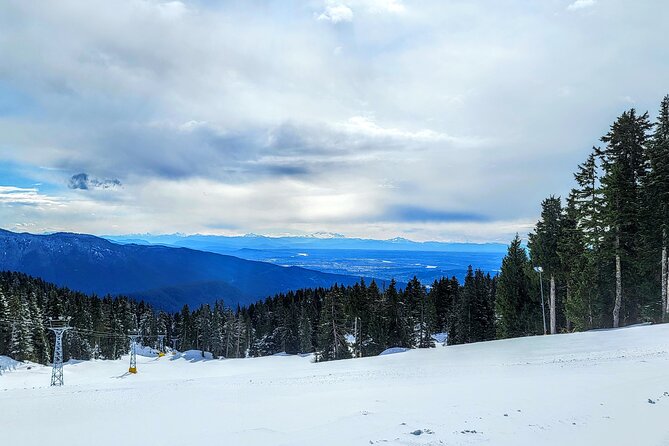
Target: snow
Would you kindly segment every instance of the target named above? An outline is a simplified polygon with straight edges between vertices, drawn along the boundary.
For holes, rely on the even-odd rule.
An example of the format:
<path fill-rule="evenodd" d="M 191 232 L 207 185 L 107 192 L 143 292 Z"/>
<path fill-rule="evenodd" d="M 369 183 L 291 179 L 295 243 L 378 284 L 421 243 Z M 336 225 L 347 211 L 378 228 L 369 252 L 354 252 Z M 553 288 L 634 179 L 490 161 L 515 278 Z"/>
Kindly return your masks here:
<path fill-rule="evenodd" d="M 380 356 L 394 354 L 399 353 L 403 353 L 410 350 L 408 348 L 398 347 L 392 347 L 385 350 L 378 355 Z"/>
<path fill-rule="evenodd" d="M 448 336 L 448 334 L 446 333 L 436 333 L 432 335 L 432 338 L 436 343 L 441 344 L 445 344 L 447 340 Z"/>
<path fill-rule="evenodd" d="M 21 363 L 9 357 L 0 355 L 0 375 L 1 375 L 5 372 L 12 371 L 10 370 L 15 370 L 17 367 L 21 365 Z"/>
<path fill-rule="evenodd" d="M 171 360 L 178 359 L 183 359 L 191 362 L 200 361 L 213 360 L 213 355 L 209 352 L 204 352 L 204 353 L 200 350 L 186 350 L 188 351 L 181 352 L 171 356 Z"/>
<path fill-rule="evenodd" d="M 135 350 L 137 356 L 156 357 L 157 357 L 159 353 L 158 350 L 153 348 L 139 345 L 137 345 Z"/>
<path fill-rule="evenodd" d="M 65 387 L 48 388 L 51 370 L 45 366 L 21 367 L 0 376 L 0 440 L 1 444 L 41 445 L 47 437 L 51 444 L 109 446 L 123 444 L 194 445 L 223 443 L 238 446 L 297 445 L 349 446 L 374 444 L 393 445 L 536 445 L 549 446 L 607 444 L 667 445 L 669 441 L 669 324 L 574 334 L 535 337 L 413 351 L 397 354 L 314 364 L 312 356 L 297 355 L 246 359 L 192 361 L 194 352 L 164 357 L 137 356 L 138 374 L 128 374 L 128 360 L 71 362 L 64 366 Z"/>

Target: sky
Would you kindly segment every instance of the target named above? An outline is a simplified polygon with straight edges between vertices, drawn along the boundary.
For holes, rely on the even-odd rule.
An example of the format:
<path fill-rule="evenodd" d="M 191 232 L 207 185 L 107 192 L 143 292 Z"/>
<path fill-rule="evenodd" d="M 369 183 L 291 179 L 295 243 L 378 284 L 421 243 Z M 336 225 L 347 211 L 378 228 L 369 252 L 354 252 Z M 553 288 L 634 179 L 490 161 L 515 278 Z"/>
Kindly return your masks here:
<path fill-rule="evenodd" d="M 669 93 L 669 2 L 610 0 L 303 0 L 224 0 L 216 1 L 102 0 L 0 1 L 0 228 L 32 232 L 71 231 L 98 234 L 180 233 L 295 235 L 323 232 L 382 239 L 399 236 L 417 240 L 508 242 L 516 232 L 525 237 L 539 216 L 541 200 L 552 194 L 565 196 L 573 185 L 572 174 L 616 117 L 631 106 L 655 116 L 662 96 Z"/>

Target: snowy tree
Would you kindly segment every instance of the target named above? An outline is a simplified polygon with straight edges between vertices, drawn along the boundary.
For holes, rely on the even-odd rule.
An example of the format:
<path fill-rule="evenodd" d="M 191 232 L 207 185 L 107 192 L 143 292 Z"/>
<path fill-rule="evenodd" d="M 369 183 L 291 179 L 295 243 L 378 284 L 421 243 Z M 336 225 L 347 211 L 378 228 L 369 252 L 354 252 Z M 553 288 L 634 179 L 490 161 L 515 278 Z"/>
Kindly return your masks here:
<path fill-rule="evenodd" d="M 327 293 L 323 301 L 320 322 L 318 341 L 318 349 L 317 360 L 324 361 L 350 358 L 351 354 L 350 347 L 346 339 L 347 332 L 344 313 L 343 294 L 340 288 L 335 286 L 331 291 Z"/>
<path fill-rule="evenodd" d="M 15 359 L 20 361 L 33 359 L 34 350 L 32 333 L 33 331 L 33 322 L 31 318 L 28 299 L 24 292 L 19 295 L 14 296 L 13 311 L 12 319 L 13 319 L 9 351 L 11 356 Z"/>

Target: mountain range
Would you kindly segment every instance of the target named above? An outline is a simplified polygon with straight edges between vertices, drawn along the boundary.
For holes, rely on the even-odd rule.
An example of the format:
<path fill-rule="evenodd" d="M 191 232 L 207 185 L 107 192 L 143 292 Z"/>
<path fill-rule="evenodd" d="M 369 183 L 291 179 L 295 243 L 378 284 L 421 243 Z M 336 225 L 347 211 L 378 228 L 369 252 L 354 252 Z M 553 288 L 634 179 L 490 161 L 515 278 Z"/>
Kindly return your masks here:
<path fill-rule="evenodd" d="M 321 249 L 395 251 L 449 252 L 470 253 L 505 253 L 508 245 L 499 243 L 463 243 L 428 241 L 424 242 L 418 242 L 399 237 L 386 240 L 351 238 L 335 233 L 319 232 L 303 236 L 285 236 L 275 237 L 253 234 L 249 234 L 241 236 L 195 235 L 174 234 L 162 235 L 140 234 L 109 236 L 102 237 L 119 243 L 152 244 L 186 247 L 206 251 L 222 253 L 230 253 L 241 249 L 278 250 L 290 249 L 297 250 Z"/>
<path fill-rule="evenodd" d="M 177 311 L 186 303 L 191 307 L 221 299 L 228 305 L 247 304 L 277 293 L 307 287 L 328 287 L 336 283 L 349 285 L 356 282 L 359 277 L 326 273 L 293 266 L 286 267 L 182 247 L 155 246 L 132 243 L 122 244 L 91 235 L 64 233 L 38 235 L 0 230 L 0 270 L 19 271 L 79 291 L 101 295 L 108 294 L 114 295 L 123 294 L 142 299 L 163 310 Z"/>

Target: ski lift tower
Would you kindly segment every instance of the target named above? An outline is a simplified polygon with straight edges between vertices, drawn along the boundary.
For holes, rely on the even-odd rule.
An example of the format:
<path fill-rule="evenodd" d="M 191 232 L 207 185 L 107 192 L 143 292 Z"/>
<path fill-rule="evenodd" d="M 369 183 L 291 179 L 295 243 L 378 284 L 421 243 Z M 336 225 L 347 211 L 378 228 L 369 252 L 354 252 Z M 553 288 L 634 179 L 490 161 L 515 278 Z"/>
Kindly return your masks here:
<path fill-rule="evenodd" d="M 131 341 L 130 364 L 129 369 L 129 373 L 136 374 L 137 372 L 136 351 L 136 347 L 137 339 L 141 336 L 137 332 L 133 332 L 128 335 Z"/>
<path fill-rule="evenodd" d="M 50 319 L 48 329 L 53 332 L 55 336 L 55 344 L 51 382 L 50 386 L 64 386 L 63 369 L 63 350 L 62 341 L 65 331 L 73 328 L 69 326 L 69 318 L 60 317 L 56 319 Z"/>

